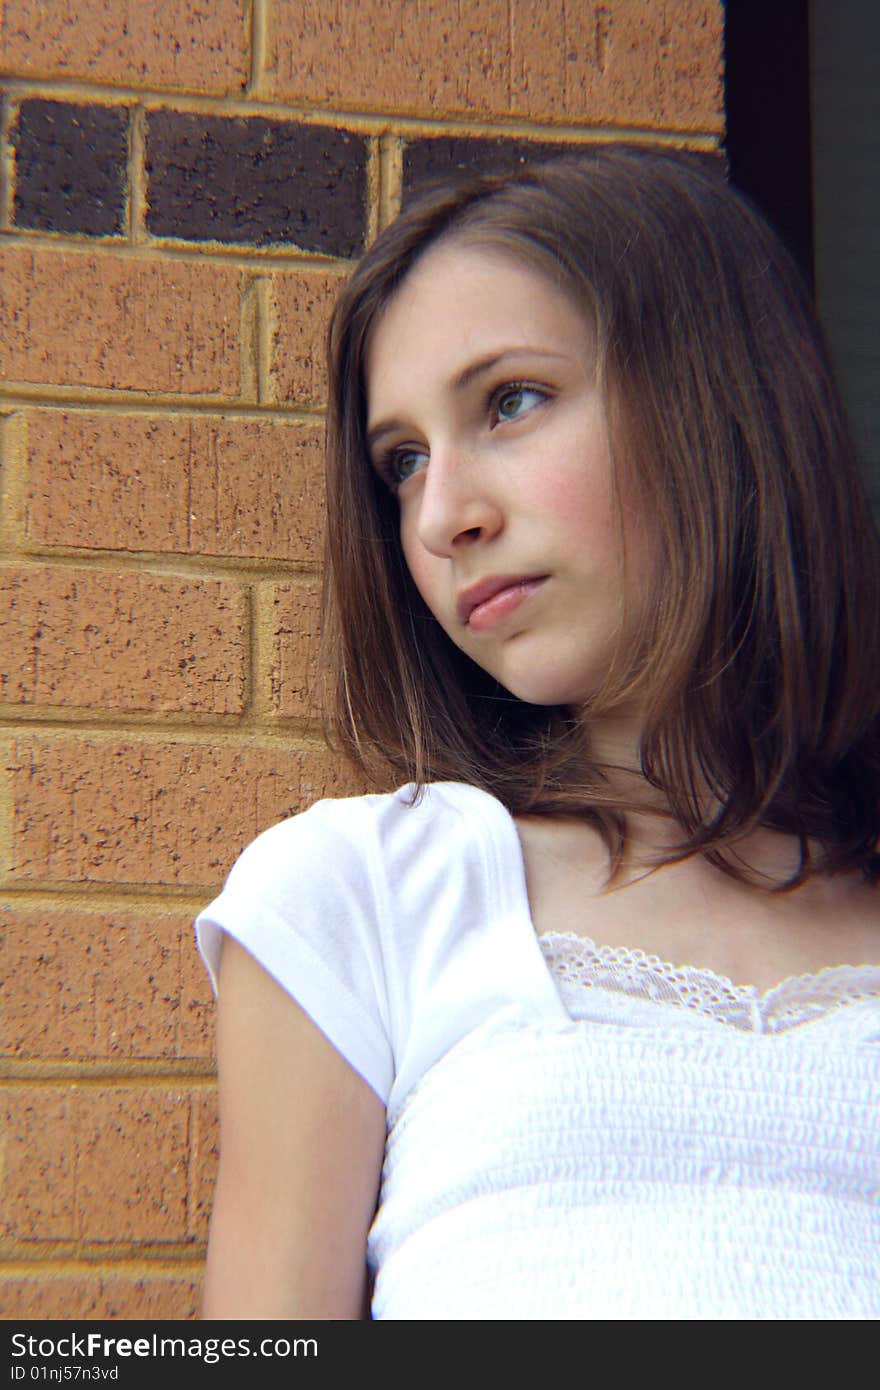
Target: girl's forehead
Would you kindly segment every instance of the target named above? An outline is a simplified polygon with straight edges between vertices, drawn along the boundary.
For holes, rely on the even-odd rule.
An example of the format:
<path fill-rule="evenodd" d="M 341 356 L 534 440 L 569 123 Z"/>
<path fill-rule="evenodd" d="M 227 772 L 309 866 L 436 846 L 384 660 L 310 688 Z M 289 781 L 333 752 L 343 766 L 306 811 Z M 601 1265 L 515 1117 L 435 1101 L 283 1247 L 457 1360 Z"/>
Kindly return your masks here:
<path fill-rule="evenodd" d="M 571 288 L 560 271 L 553 273 L 549 264 L 541 261 L 536 250 L 531 256 L 525 246 L 521 249 L 493 240 L 482 240 L 475 234 L 459 233 L 445 236 L 428 246 L 413 263 L 388 301 L 389 306 L 402 293 L 433 288 L 442 293 L 457 282 L 474 278 L 489 285 L 520 286 L 523 294 L 542 292 L 570 297 Z"/>
<path fill-rule="evenodd" d="M 503 340 L 511 346 L 552 346 L 555 342 L 595 360 L 595 334 L 592 316 L 582 306 L 573 286 L 546 268 L 502 245 L 481 243 L 468 237 L 444 238 L 426 249 L 406 274 L 374 320 L 365 345 L 365 370 L 368 386 L 373 371 L 406 352 L 422 351 L 428 339 L 439 364 L 441 359 L 487 348 Z"/>

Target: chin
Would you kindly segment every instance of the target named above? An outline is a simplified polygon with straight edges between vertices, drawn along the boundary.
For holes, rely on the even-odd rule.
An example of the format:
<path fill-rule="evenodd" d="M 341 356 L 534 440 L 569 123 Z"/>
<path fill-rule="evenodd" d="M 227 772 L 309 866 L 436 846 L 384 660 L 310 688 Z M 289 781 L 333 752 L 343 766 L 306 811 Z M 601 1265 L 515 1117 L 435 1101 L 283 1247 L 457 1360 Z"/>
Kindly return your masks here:
<path fill-rule="evenodd" d="M 557 637 L 553 642 L 536 642 L 508 643 L 490 672 L 513 696 L 526 703 L 546 706 L 580 708 L 589 703 L 603 683 L 614 654 L 614 640 L 585 644 L 581 634 L 576 630 L 568 636 Z"/>
<path fill-rule="evenodd" d="M 551 673 L 538 673 L 533 671 L 519 678 L 505 679 L 503 675 L 498 676 L 499 681 L 513 696 L 527 704 L 546 706 L 579 707 L 587 703 L 596 689 L 597 682 L 567 681 L 553 677 Z"/>

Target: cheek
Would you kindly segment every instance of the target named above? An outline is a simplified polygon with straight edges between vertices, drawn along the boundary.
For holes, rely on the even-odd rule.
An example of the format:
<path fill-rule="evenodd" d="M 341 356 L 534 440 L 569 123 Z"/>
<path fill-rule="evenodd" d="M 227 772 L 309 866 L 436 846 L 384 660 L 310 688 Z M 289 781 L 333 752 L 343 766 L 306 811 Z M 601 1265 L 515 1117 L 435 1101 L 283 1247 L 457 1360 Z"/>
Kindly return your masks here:
<path fill-rule="evenodd" d="M 542 516 L 549 531 L 565 545 L 567 551 L 577 553 L 582 545 L 594 553 L 597 549 L 603 553 L 619 549 L 621 528 L 617 505 L 610 479 L 604 476 L 586 475 L 582 472 L 561 473 L 557 471 L 551 482 L 537 481 L 530 490 L 529 504 L 533 514 Z"/>
<path fill-rule="evenodd" d="M 435 617 L 440 617 L 437 606 L 438 600 L 436 573 L 438 561 L 415 539 L 413 528 L 402 521 L 400 530 L 401 548 L 407 569 L 416 588 L 424 601 Z"/>
<path fill-rule="evenodd" d="M 617 505 L 610 452 L 606 441 L 606 428 L 602 419 L 594 419 L 592 411 L 586 423 L 578 421 L 549 440 L 539 468 L 531 466 L 522 474 L 523 499 L 526 509 L 571 540 L 581 531 L 585 540 L 616 527 Z"/>
<path fill-rule="evenodd" d="M 418 581 L 416 573 L 418 566 L 418 551 L 412 532 L 412 526 L 408 526 L 405 518 L 402 517 L 399 530 L 401 549 L 406 566 L 411 576 L 418 586 Z"/>

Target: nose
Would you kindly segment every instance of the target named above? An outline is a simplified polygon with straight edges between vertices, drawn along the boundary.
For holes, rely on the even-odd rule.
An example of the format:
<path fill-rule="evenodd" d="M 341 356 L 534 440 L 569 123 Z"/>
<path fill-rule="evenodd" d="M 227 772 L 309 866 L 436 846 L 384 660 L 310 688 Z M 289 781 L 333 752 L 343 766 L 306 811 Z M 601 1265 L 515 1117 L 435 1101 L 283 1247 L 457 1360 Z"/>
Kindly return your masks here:
<path fill-rule="evenodd" d="M 486 463 L 468 452 L 450 448 L 433 448 L 416 503 L 415 534 L 422 545 L 435 556 L 450 557 L 465 546 L 494 537 L 503 527 L 503 512 Z"/>

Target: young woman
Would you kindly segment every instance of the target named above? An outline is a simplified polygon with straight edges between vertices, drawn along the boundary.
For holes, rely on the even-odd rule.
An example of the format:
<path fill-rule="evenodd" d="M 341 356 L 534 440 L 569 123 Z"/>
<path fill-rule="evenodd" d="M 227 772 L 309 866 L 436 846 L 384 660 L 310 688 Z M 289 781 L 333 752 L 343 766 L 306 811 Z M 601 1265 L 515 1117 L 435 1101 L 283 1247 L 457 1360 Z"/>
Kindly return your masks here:
<path fill-rule="evenodd" d="M 326 641 L 337 673 L 336 736 L 362 767 L 402 792 L 320 803 L 258 838 L 199 923 L 204 954 L 219 981 L 221 1155 L 204 1296 L 207 1316 L 506 1318 L 852 1317 L 880 1314 L 880 630 L 880 553 L 819 335 L 788 257 L 748 205 L 694 160 L 623 148 L 426 195 L 380 237 L 342 292 L 331 335 Z"/>

